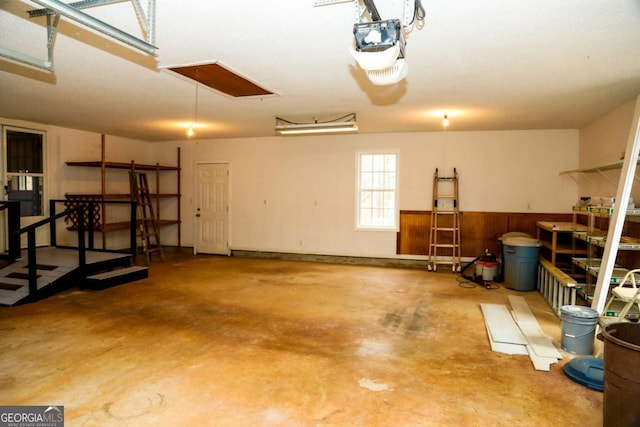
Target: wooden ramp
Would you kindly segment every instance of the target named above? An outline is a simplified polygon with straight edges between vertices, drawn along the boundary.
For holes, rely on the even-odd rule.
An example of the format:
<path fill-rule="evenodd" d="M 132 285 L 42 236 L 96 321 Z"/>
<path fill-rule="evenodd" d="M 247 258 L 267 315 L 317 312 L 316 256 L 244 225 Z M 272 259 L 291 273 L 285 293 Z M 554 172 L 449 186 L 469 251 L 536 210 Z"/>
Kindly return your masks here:
<path fill-rule="evenodd" d="M 86 251 L 86 264 L 84 274 L 79 271 L 78 251 L 74 249 L 66 249 L 46 247 L 36 249 L 37 283 L 37 295 L 29 295 L 28 264 L 26 250 L 22 255 L 22 259 L 0 270 L 0 305 L 12 306 L 20 303 L 39 299 L 55 291 L 75 286 L 101 289 L 148 277 L 148 269 L 144 267 L 131 267 L 131 255 L 97 251 Z M 109 272 L 108 276 L 103 274 Z"/>

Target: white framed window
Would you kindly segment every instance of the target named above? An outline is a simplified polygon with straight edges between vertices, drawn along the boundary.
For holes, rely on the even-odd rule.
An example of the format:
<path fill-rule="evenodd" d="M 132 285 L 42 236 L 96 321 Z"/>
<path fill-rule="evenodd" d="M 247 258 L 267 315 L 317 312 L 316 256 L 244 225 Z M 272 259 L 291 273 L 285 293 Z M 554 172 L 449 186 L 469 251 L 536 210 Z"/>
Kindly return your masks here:
<path fill-rule="evenodd" d="M 356 229 L 398 230 L 398 211 L 397 207 L 398 193 L 398 154 L 394 151 L 374 151 L 370 152 L 356 152 L 357 165 L 356 188 Z"/>
<path fill-rule="evenodd" d="M 3 126 L 2 130 L 3 144 L 4 151 L 3 156 L 4 164 L 2 170 L 4 177 L 5 199 L 20 201 L 20 217 L 31 217 L 35 220 L 45 217 L 47 210 L 45 191 L 45 156 L 46 132 L 38 130 L 7 126 Z"/>

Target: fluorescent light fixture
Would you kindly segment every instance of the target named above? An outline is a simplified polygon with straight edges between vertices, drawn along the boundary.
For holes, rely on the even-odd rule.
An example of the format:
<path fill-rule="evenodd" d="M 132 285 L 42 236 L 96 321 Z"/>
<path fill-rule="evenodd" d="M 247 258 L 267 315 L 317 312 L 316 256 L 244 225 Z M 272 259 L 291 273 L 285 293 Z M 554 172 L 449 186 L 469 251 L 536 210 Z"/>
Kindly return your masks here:
<path fill-rule="evenodd" d="M 355 112 L 332 120 L 321 122 L 316 119 L 313 123 L 298 123 L 277 117 L 275 129 L 278 134 L 283 135 L 310 134 L 320 134 L 335 133 L 356 132 L 358 129 Z"/>

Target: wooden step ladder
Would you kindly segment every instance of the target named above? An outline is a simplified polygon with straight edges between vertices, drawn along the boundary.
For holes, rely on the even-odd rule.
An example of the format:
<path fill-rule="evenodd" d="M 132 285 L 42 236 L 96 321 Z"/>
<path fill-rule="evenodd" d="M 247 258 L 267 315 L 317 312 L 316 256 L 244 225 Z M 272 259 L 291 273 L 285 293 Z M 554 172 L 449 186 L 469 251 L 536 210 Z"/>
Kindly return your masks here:
<path fill-rule="evenodd" d="M 157 217 L 154 214 L 146 173 L 141 173 L 134 171 L 130 171 L 130 184 L 132 200 L 136 202 L 136 211 L 138 234 L 141 244 L 139 251 L 145 254 L 148 266 L 150 264 L 153 254 L 157 254 L 161 260 L 164 260 L 163 250 L 160 244 L 159 229 Z"/>
<path fill-rule="evenodd" d="M 453 272 L 459 272 L 461 267 L 459 202 L 458 197 L 458 173 L 454 167 L 452 176 L 445 177 L 440 176 L 436 167 L 433 180 L 433 199 L 429 241 L 428 262 L 427 266 L 429 271 L 436 271 L 438 264 L 451 264 Z"/>

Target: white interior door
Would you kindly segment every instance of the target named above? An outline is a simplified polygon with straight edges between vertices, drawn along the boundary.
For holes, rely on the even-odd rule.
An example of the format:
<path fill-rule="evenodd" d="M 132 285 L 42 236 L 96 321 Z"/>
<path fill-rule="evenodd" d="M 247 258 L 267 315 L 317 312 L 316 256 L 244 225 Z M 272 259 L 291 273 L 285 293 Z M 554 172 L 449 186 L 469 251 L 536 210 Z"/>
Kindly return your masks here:
<path fill-rule="evenodd" d="M 196 182 L 197 194 L 195 220 L 195 253 L 229 255 L 229 208 L 228 204 L 229 186 L 229 166 L 225 163 L 196 164 Z"/>

